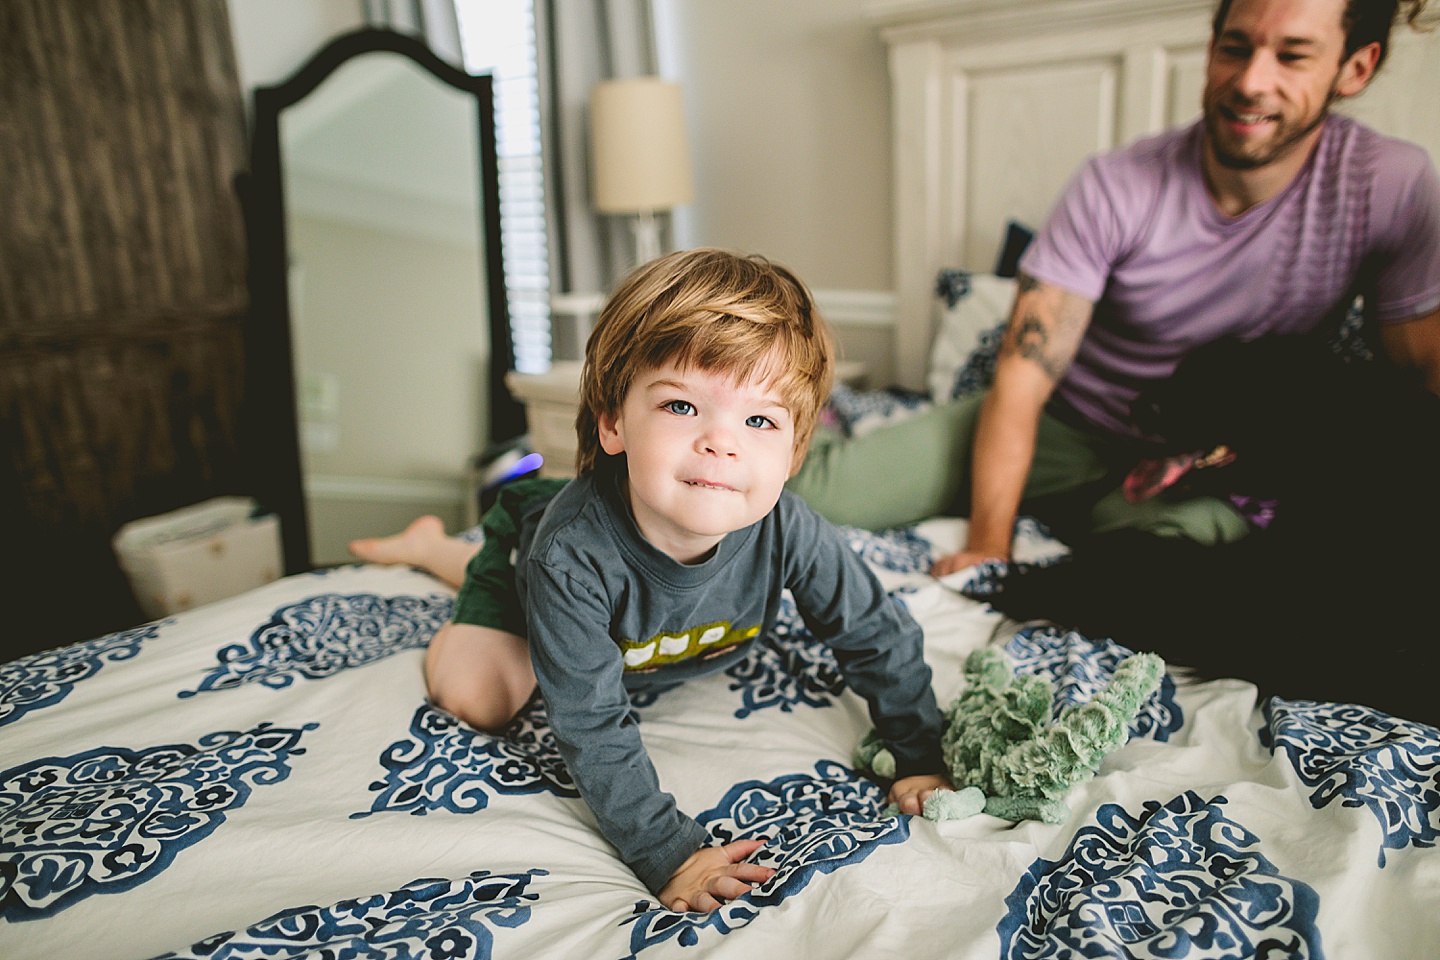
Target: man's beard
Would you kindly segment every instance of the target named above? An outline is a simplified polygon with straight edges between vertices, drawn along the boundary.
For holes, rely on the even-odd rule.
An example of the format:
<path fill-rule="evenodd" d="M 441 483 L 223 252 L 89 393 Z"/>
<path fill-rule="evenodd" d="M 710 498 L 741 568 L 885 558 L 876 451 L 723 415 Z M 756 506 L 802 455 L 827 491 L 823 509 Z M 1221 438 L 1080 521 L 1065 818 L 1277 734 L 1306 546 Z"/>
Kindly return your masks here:
<path fill-rule="evenodd" d="M 1249 170 L 1261 168 L 1276 161 L 1321 125 L 1328 116 L 1330 107 L 1340 97 L 1333 82 L 1322 106 L 1299 130 L 1286 131 L 1286 122 L 1282 119 L 1277 127 L 1271 147 L 1262 153 L 1248 154 L 1227 151 L 1223 145 L 1220 111 L 1220 104 L 1207 105 L 1204 118 L 1211 149 L 1217 162 L 1222 166 L 1234 170 Z"/>

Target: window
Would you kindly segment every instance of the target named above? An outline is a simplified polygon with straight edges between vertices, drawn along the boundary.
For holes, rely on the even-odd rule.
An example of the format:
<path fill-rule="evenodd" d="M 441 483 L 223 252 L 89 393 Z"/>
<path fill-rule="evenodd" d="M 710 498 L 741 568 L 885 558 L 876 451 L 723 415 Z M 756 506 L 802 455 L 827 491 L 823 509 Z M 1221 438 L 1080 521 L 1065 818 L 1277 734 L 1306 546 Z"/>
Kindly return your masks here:
<path fill-rule="evenodd" d="M 494 84 L 502 240 L 511 329 L 518 371 L 532 373 L 548 370 L 551 358 L 548 261 L 534 8 L 534 0 L 455 0 L 465 67 L 471 73 L 491 73 Z"/>

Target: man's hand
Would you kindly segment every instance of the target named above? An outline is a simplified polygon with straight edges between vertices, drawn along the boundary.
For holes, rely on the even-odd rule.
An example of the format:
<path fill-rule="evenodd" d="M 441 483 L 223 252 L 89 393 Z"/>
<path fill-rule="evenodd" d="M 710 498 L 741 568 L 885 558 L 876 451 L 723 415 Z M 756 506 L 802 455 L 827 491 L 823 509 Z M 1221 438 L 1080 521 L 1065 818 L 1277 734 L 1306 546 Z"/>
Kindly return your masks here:
<path fill-rule="evenodd" d="M 930 568 L 931 575 L 938 578 L 963 569 L 977 565 L 988 560 L 1008 561 L 1009 557 L 1008 552 L 998 551 L 964 550 L 937 558 Z"/>
<path fill-rule="evenodd" d="M 750 891 L 753 884 L 766 882 L 776 873 L 773 869 L 743 861 L 764 845 L 764 840 L 740 840 L 718 847 L 705 847 L 698 850 L 681 865 L 658 895 L 662 905 L 675 912 L 710 912 L 721 906 L 721 901 L 734 899 Z"/>
<path fill-rule="evenodd" d="M 889 801 L 898 806 L 901 813 L 912 815 L 922 815 L 924 801 L 937 790 L 950 790 L 955 789 L 948 778 L 942 775 L 918 775 L 903 778 L 894 782 L 888 796 Z"/>

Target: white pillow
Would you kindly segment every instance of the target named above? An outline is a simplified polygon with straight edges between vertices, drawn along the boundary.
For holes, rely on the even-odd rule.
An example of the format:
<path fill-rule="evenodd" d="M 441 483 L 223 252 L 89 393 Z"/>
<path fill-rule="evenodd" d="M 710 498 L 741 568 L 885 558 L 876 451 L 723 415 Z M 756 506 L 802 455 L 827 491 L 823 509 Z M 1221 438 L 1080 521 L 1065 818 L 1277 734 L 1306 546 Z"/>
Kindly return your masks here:
<path fill-rule="evenodd" d="M 1012 308 L 1016 286 L 1015 279 L 948 269 L 941 271 L 936 284 L 936 326 L 927 373 L 927 386 L 932 400 L 940 404 L 988 386 L 1001 331 Z"/>

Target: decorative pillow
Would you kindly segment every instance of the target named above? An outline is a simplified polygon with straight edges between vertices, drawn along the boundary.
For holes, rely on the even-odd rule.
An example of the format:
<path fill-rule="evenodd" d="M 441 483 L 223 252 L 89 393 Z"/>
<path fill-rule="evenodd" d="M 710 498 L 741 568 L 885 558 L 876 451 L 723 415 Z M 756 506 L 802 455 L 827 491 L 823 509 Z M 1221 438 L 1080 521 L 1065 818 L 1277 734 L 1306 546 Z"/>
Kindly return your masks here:
<path fill-rule="evenodd" d="M 1002 329 L 1012 307 L 1016 285 L 1015 279 L 944 268 L 938 275 L 936 286 L 936 329 L 929 360 L 927 383 L 931 399 L 938 404 L 984 390 L 991 382 Z"/>
<path fill-rule="evenodd" d="M 857 391 L 838 381 L 834 387 L 825 412 L 826 420 L 839 429 L 848 437 L 859 437 L 879 428 L 908 418 L 930 409 L 933 405 L 927 395 L 898 388 L 870 391 Z"/>

